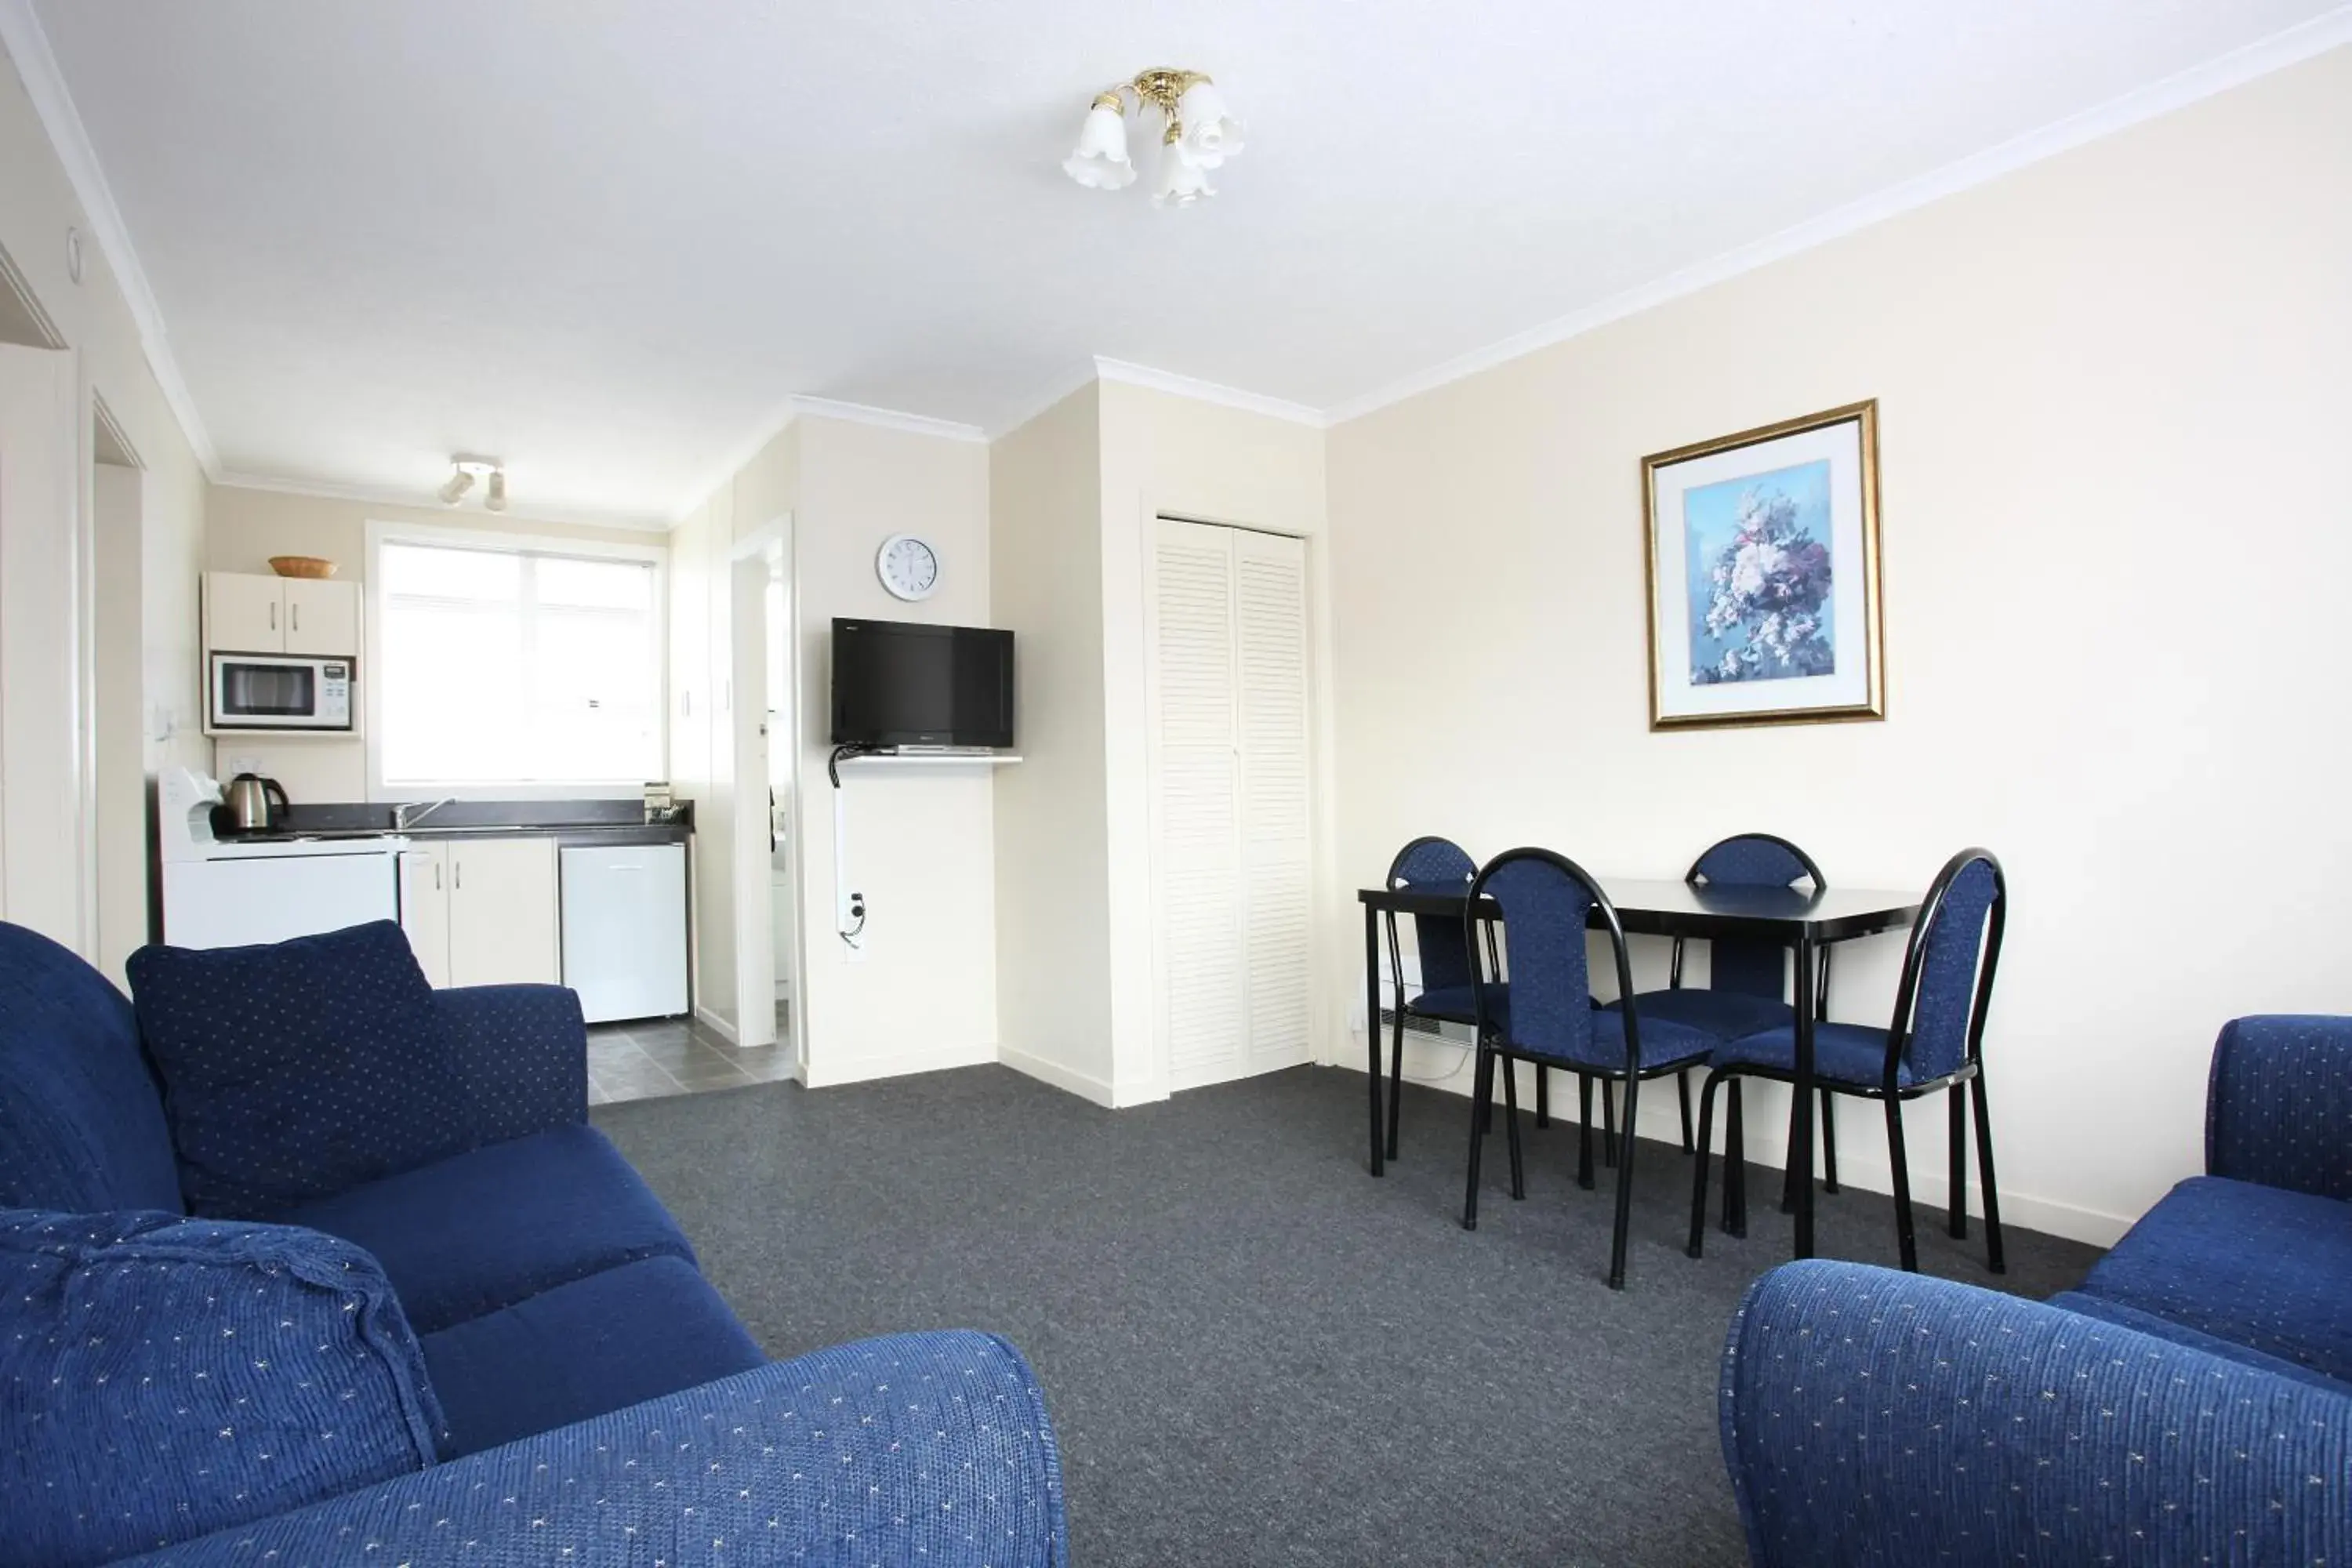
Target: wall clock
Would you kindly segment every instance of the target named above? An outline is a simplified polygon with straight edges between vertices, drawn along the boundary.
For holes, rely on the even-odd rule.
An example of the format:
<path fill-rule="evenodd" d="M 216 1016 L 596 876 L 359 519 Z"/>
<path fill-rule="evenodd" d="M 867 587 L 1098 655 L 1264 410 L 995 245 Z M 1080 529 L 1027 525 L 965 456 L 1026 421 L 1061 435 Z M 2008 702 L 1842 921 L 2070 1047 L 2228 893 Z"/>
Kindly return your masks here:
<path fill-rule="evenodd" d="M 940 569 L 937 552 L 928 542 L 912 534 L 894 534 L 883 542 L 877 557 L 877 573 L 887 590 L 900 600 L 918 601 L 929 597 L 939 585 Z"/>

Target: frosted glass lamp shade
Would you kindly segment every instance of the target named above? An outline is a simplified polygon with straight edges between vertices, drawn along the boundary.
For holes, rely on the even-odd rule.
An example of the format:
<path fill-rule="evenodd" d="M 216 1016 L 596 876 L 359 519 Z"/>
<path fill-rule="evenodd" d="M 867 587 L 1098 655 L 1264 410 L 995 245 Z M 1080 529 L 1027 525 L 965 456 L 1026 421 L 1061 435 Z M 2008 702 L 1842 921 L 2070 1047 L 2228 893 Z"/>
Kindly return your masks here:
<path fill-rule="evenodd" d="M 1118 190 L 1135 181 L 1136 171 L 1128 153 L 1123 111 L 1110 104 L 1097 104 L 1087 115 L 1076 147 L 1063 165 L 1066 173 L 1082 187 Z"/>
<path fill-rule="evenodd" d="M 1187 88 L 1178 101 L 1178 117 L 1183 127 L 1181 142 L 1189 161 L 1205 169 L 1220 167 L 1224 160 L 1243 152 L 1242 125 L 1232 118 L 1216 86 L 1202 79 Z"/>
<path fill-rule="evenodd" d="M 1207 168 L 1188 155 L 1180 143 L 1170 143 L 1164 146 L 1159 167 L 1153 195 L 1154 205 L 1189 205 L 1201 197 L 1216 194 L 1209 184 Z"/>

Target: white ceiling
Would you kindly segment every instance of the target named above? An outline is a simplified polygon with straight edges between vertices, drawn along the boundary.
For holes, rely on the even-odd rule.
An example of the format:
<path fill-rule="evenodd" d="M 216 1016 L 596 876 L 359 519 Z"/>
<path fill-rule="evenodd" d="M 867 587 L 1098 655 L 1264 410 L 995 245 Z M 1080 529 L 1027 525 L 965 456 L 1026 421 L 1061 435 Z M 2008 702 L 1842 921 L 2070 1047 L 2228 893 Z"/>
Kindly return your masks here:
<path fill-rule="evenodd" d="M 1465 354 L 1607 302 L 2326 15 L 2315 0 L 1718 0 L 1674 6 L 1577 0 L 1479 5 L 1411 0 L 1215 0 L 1108 6 L 1072 0 L 853 0 L 674 5 L 621 0 L 36 0 L 36 11 L 149 283 L 194 403 L 227 472 L 423 495 L 458 449 L 502 454 L 532 510 L 655 518 L 672 513 L 802 394 L 1001 429 L 1106 356 L 1321 410 L 1365 404 Z M 1155 63 L 1213 71 L 1249 132 L 1214 201 L 1181 212 L 1072 185 L 1056 167 L 1095 89 Z"/>

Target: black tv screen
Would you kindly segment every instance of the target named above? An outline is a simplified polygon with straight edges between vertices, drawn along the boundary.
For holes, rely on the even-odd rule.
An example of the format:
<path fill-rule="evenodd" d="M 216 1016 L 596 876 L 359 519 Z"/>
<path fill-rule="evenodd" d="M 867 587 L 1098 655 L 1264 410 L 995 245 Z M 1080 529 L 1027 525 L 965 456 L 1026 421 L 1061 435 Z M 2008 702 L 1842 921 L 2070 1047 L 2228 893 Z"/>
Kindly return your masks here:
<path fill-rule="evenodd" d="M 832 624 L 832 742 L 836 745 L 874 746 L 931 745 L 1003 749 L 1013 744 L 1013 634 L 1005 630 L 835 617 Z"/>

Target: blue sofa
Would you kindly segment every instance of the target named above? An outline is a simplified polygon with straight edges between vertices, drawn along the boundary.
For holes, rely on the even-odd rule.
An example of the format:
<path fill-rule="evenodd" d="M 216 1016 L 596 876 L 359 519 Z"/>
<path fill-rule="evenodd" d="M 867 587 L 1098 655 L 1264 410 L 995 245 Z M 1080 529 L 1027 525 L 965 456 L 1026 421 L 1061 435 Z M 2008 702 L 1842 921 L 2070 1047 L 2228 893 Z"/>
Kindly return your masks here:
<path fill-rule="evenodd" d="M 1946 1563 L 2319 1564 L 2352 1562 L 2352 1018 L 2275 1016 L 2237 1019 L 2220 1036 L 2209 1086 L 2205 1175 L 2182 1181 L 2072 1290 L 2041 1304 L 1955 1283 L 1832 1261 L 1789 1264 L 1759 1279 L 1732 1324 L 1719 1393 L 1724 1447 L 1754 1563 L 1820 1565 Z"/>
<path fill-rule="evenodd" d="M 148 1561 L 178 1563 L 665 1560 L 1062 1563 L 1066 1556 L 1058 1457 L 1034 1376 L 1016 1351 L 989 1335 L 944 1331 L 876 1339 L 771 1364 L 700 1272 L 688 1240 L 633 1169 L 586 1120 L 586 1044 L 576 997 L 558 986 L 506 986 L 418 994 L 453 1047 L 446 1156 L 264 1215 L 193 1215 L 183 1200 L 194 1141 L 123 995 L 71 952 L 24 929 L 0 925 L 0 1564 Z M 398 932 L 341 933 L 386 963 Z"/>

